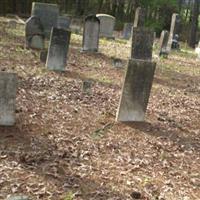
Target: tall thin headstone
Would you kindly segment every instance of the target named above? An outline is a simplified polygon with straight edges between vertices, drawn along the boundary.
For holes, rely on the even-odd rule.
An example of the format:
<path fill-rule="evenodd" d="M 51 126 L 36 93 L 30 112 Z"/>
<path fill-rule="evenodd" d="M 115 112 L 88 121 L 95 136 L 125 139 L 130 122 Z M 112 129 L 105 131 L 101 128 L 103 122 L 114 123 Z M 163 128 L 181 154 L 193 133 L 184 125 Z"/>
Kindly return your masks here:
<path fill-rule="evenodd" d="M 152 57 L 153 35 L 153 31 L 149 31 L 148 29 L 142 28 L 133 28 L 134 32 L 133 33 L 134 41 L 132 45 L 133 50 L 132 59 L 130 59 L 128 65 L 122 90 L 122 92 L 116 118 L 117 121 L 125 122 L 128 121 L 144 121 L 147 107 L 151 90 L 156 65 L 157 64 L 151 61 Z"/>
<path fill-rule="evenodd" d="M 26 46 L 27 48 L 40 49 L 44 49 L 45 45 L 45 38 L 44 31 L 43 27 L 39 18 L 34 16 L 32 16 L 26 21 L 25 28 Z"/>
<path fill-rule="evenodd" d="M 159 44 L 159 56 L 163 56 L 161 55 L 166 56 L 168 55 L 167 47 L 169 35 L 168 31 L 164 30 L 161 32 L 161 34 Z"/>
<path fill-rule="evenodd" d="M 51 28 L 53 27 L 57 27 L 57 21 L 59 14 L 59 9 L 57 4 L 52 4 L 44 3 L 34 2 L 33 1 L 32 6 L 31 16 L 35 16 L 39 18 L 40 18 L 42 24 L 44 28 L 45 34 L 45 35 L 48 39 L 50 36 Z"/>
<path fill-rule="evenodd" d="M 61 71 L 65 71 L 65 68 L 67 59 L 67 55 L 69 47 L 71 32 L 63 29 L 53 28 L 52 28 L 50 40 L 50 44 L 49 45 L 47 58 L 46 65 L 49 70 Z"/>
<path fill-rule="evenodd" d="M 153 31 L 148 29 L 149 28 L 141 27 L 139 28 L 133 28 L 132 35 L 132 40 L 131 53 L 131 57 L 132 59 L 136 59 L 151 60 L 152 58 L 153 43 L 154 39 L 154 35 Z"/>
<path fill-rule="evenodd" d="M 16 108 L 15 107 L 16 101 L 17 83 L 17 76 L 15 73 L 1 72 L 0 73 L 0 125 L 3 126 L 13 126 L 15 123 L 15 112 Z"/>
<path fill-rule="evenodd" d="M 100 21 L 100 37 L 104 37 L 109 39 L 113 39 L 113 37 L 114 39 L 113 34 L 115 23 L 115 17 L 111 16 L 112 15 L 102 14 L 98 14 L 96 15 L 97 17 Z"/>
<path fill-rule="evenodd" d="M 134 23 L 133 27 L 137 28 L 135 27 L 140 27 L 144 26 L 145 18 L 145 9 L 140 7 L 139 7 L 136 9 Z"/>
<path fill-rule="evenodd" d="M 133 26 L 133 24 L 131 23 L 125 23 L 124 25 L 122 37 L 123 37 L 123 39 L 129 40 L 131 38 L 131 34 Z"/>
<path fill-rule="evenodd" d="M 178 38 L 180 33 L 181 19 L 179 15 L 179 14 L 174 13 L 172 16 L 170 31 L 168 43 L 168 51 L 171 51 L 173 44 L 173 42 L 178 42 Z"/>
<path fill-rule="evenodd" d="M 85 51 L 96 52 L 98 51 L 99 41 L 100 25 L 100 21 L 95 15 L 91 15 L 91 16 L 86 17 L 84 26 L 83 41 L 83 46 L 82 50 Z"/>

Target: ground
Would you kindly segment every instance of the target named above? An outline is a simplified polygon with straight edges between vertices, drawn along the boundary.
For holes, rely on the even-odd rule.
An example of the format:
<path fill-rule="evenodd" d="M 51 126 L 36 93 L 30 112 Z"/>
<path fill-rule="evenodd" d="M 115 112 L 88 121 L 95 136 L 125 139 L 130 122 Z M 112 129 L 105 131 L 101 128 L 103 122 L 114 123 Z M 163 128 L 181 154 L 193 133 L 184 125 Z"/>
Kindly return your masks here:
<path fill-rule="evenodd" d="M 139 192 L 140 199 L 152 200 L 156 199 L 171 200 L 195 200 L 200 199 L 200 176 L 199 171 L 200 163 L 200 62 L 196 58 L 195 54 L 182 43 L 182 51 L 171 53 L 168 59 L 153 57 L 157 63 L 156 72 L 146 115 L 146 123 L 119 123 L 115 122 L 116 111 L 118 106 L 125 71 L 130 53 L 130 42 L 118 39 L 114 40 L 100 39 L 100 54 L 88 54 L 80 52 L 82 36 L 72 34 L 66 72 L 60 73 L 52 72 L 47 70 L 44 63 L 40 62 L 38 51 L 24 49 L 24 25 L 17 25 L 16 29 L 7 23 L 5 18 L 1 18 L 0 41 L 0 70 L 7 71 L 13 71 L 18 73 L 18 85 L 16 119 L 16 125 L 12 127 L 0 127 L 0 199 L 4 199 L 12 194 L 22 194 L 27 195 L 33 199 L 70 200 L 130 200 Z M 82 89 L 82 84 L 85 79 L 92 79 L 92 94 L 83 94 Z M 120 58 L 122 62 L 122 68 L 117 68 L 113 65 L 115 58 Z"/>

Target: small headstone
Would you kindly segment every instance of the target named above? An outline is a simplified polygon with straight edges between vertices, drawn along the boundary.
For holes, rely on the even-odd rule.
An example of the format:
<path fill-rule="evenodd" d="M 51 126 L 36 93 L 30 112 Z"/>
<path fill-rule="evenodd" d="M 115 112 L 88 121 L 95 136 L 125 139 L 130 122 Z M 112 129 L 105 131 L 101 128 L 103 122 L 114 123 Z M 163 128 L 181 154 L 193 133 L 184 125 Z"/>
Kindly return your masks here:
<path fill-rule="evenodd" d="M 15 196 L 11 196 L 8 198 L 6 199 L 9 200 L 29 200 L 31 199 L 27 196 L 23 196 L 25 195 L 21 196 L 23 195 L 19 195 Z"/>
<path fill-rule="evenodd" d="M 71 32 L 63 29 L 53 28 L 52 27 L 50 42 L 48 50 L 47 60 L 46 65 L 49 70 L 61 71 L 65 71 L 67 56 L 70 40 Z"/>
<path fill-rule="evenodd" d="M 57 22 L 57 28 L 68 29 L 70 28 L 71 21 L 71 17 L 69 16 L 59 16 Z"/>
<path fill-rule="evenodd" d="M 145 117 L 145 113 L 147 108 L 149 98 L 153 80 L 156 64 L 152 62 L 148 61 L 132 59 L 129 62 L 125 77 L 124 83 L 121 96 L 120 103 L 117 114 L 117 121 L 125 122 L 132 121 L 144 121 Z"/>
<path fill-rule="evenodd" d="M 17 76 L 15 73 L 1 72 L 0 73 L 0 125 L 3 126 L 13 126 L 15 123 L 15 107 L 16 101 L 17 83 Z"/>
<path fill-rule="evenodd" d="M 104 37 L 112 39 L 114 38 L 113 35 L 114 28 L 115 24 L 115 17 L 111 16 L 112 15 L 102 14 L 98 14 L 96 15 L 100 21 L 100 37 Z"/>
<path fill-rule="evenodd" d="M 43 27 L 39 18 L 34 16 L 32 16 L 26 21 L 25 28 L 26 46 L 28 48 L 39 49 L 43 49 L 45 44 L 44 41 L 45 39 Z"/>
<path fill-rule="evenodd" d="M 134 28 L 139 27 L 143 27 L 144 26 L 145 18 L 145 9 L 140 7 L 139 7 L 136 9 L 134 23 L 133 27 L 136 27 Z"/>
<path fill-rule="evenodd" d="M 164 30 L 161 32 L 161 33 L 159 45 L 159 56 L 167 56 L 168 54 L 167 47 L 169 35 L 168 31 Z"/>
<path fill-rule="evenodd" d="M 93 84 L 92 80 L 91 80 L 87 79 L 89 80 L 84 80 L 82 84 L 82 90 L 83 94 L 85 94 L 90 95 L 92 92 L 92 82 Z"/>
<path fill-rule="evenodd" d="M 44 50 L 40 52 L 40 60 L 42 63 L 46 63 L 46 62 L 48 51 Z"/>
<path fill-rule="evenodd" d="M 59 9 L 57 4 L 52 4 L 44 3 L 34 2 L 33 1 L 32 6 L 31 16 L 35 16 L 39 18 L 40 18 L 42 24 L 44 28 L 45 34 L 45 35 L 48 39 L 50 36 L 51 28 L 53 27 L 57 27 L 57 21 L 59 14 Z"/>
<path fill-rule="evenodd" d="M 151 60 L 152 58 L 152 50 L 154 38 L 154 34 L 153 31 L 143 27 L 139 27 L 141 28 L 133 28 L 132 39 L 131 57 L 132 59 L 136 59 Z"/>
<path fill-rule="evenodd" d="M 129 40 L 131 37 L 131 36 L 133 25 L 132 23 L 125 23 L 124 25 L 123 32 L 123 36 L 122 34 L 123 39 Z"/>
<path fill-rule="evenodd" d="M 180 33 L 181 19 L 179 15 L 179 14 L 174 13 L 172 16 L 170 31 L 168 43 L 168 47 L 167 47 L 169 52 L 170 52 L 172 48 L 177 48 L 177 47 L 179 48 L 178 39 Z M 176 45 L 173 44 L 175 41 Z"/>
<path fill-rule="evenodd" d="M 98 52 L 99 41 L 100 23 L 99 19 L 94 15 L 93 15 L 86 17 L 85 21 L 83 37 L 83 51 Z"/>

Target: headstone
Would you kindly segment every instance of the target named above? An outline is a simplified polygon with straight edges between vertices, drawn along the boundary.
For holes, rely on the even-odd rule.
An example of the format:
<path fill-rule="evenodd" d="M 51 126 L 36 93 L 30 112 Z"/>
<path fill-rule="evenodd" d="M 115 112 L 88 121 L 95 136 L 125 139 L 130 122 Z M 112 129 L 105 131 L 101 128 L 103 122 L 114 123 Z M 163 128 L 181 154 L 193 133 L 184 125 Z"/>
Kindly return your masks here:
<path fill-rule="evenodd" d="M 72 18 L 71 21 L 70 27 L 71 31 L 78 34 L 79 33 L 81 33 L 82 29 L 83 23 L 82 19 L 78 18 Z"/>
<path fill-rule="evenodd" d="M 59 15 L 59 9 L 57 4 L 53 4 L 43 3 L 33 2 L 32 5 L 32 9 L 31 16 L 35 16 L 39 18 L 40 18 L 42 24 L 44 28 L 45 34 L 45 35 L 48 39 L 50 36 L 51 28 L 53 27 L 57 27 L 57 19 Z"/>
<path fill-rule="evenodd" d="M 136 10 L 135 15 L 134 23 L 133 27 L 140 27 L 144 26 L 145 18 L 145 9 L 140 7 L 139 6 Z"/>
<path fill-rule="evenodd" d="M 179 14 L 174 13 L 172 16 L 170 31 L 168 43 L 168 51 L 171 51 L 172 47 L 174 48 L 175 47 L 179 47 L 179 44 L 177 44 L 173 46 L 172 46 L 174 41 L 176 43 L 178 42 L 178 38 L 180 33 L 181 19 L 179 15 Z"/>
<path fill-rule="evenodd" d="M 65 71 L 65 67 L 66 63 L 68 50 L 70 41 L 70 38 L 71 32 L 63 29 L 53 28 L 52 29 L 51 34 L 49 47 L 48 50 L 47 60 L 46 65 L 49 70 L 61 71 Z"/>
<path fill-rule="evenodd" d="M 48 51 L 44 50 L 40 52 L 40 60 L 42 63 L 46 63 L 47 55 Z"/>
<path fill-rule="evenodd" d="M 168 31 L 164 30 L 161 32 L 161 33 L 159 45 L 159 56 L 167 56 L 168 54 L 167 47 L 169 35 Z"/>
<path fill-rule="evenodd" d="M 85 21 L 83 37 L 83 51 L 98 52 L 99 41 L 100 23 L 99 19 L 94 15 L 93 15 L 86 17 Z"/>
<path fill-rule="evenodd" d="M 143 60 L 131 59 L 129 62 L 125 77 L 125 79 L 123 87 L 121 96 L 120 103 L 117 113 L 117 121 L 125 122 L 132 121 L 144 121 L 145 117 L 145 113 L 147 108 L 149 98 L 153 80 L 155 69 L 156 64 L 152 62 Z"/>
<path fill-rule="evenodd" d="M 132 39 L 131 56 L 132 59 L 136 59 L 151 60 L 152 58 L 152 48 L 154 39 L 154 35 L 153 31 L 143 27 L 139 27 L 141 28 L 133 28 Z"/>
<path fill-rule="evenodd" d="M 95 15 L 97 16 L 100 21 L 100 37 L 104 37 L 112 39 L 114 38 L 113 35 L 114 28 L 115 24 L 115 17 L 111 16 L 112 15 L 100 14 Z"/>
<path fill-rule="evenodd" d="M 91 80 L 87 79 L 89 80 L 84 80 L 82 84 L 82 92 L 85 94 L 90 95 L 92 92 L 92 88 L 91 90 L 92 86 L 92 82 L 93 84 L 92 80 Z"/>
<path fill-rule="evenodd" d="M 0 73 L 0 125 L 3 126 L 13 126 L 15 123 L 15 107 L 17 87 L 17 76 L 15 73 L 1 72 Z"/>
<path fill-rule="evenodd" d="M 71 21 L 71 17 L 69 16 L 59 16 L 57 20 L 57 28 L 68 29 L 70 28 Z"/>
<path fill-rule="evenodd" d="M 45 44 L 44 42 L 45 38 L 43 27 L 39 18 L 34 16 L 32 16 L 26 21 L 25 28 L 26 46 L 28 48 L 39 49 L 43 49 Z"/>
<path fill-rule="evenodd" d="M 125 39 L 129 40 L 131 37 L 131 36 L 133 25 L 132 23 L 125 23 L 124 25 L 123 32 L 123 36 L 122 34 L 123 39 Z"/>

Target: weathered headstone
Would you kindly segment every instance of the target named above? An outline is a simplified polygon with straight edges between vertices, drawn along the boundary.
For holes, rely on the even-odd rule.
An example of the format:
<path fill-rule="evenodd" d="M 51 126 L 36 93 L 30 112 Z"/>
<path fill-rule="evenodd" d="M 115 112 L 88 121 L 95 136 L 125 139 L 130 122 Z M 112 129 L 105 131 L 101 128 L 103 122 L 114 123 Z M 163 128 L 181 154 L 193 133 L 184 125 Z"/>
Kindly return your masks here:
<path fill-rule="evenodd" d="M 85 79 L 82 83 L 82 90 L 83 94 L 85 94 L 90 95 L 92 92 L 92 82 L 93 84 L 92 80 L 88 79 L 86 81 Z"/>
<path fill-rule="evenodd" d="M 156 64 L 152 62 L 143 60 L 131 59 L 129 62 L 125 77 L 125 79 L 123 87 L 121 96 L 120 103 L 117 114 L 117 121 L 123 121 L 121 122 L 132 121 L 144 121 L 146 109 L 147 109 L 148 102 L 152 85 L 154 74 Z"/>
<path fill-rule="evenodd" d="M 168 31 L 164 30 L 161 32 L 161 33 L 159 45 L 159 56 L 167 56 L 168 54 L 167 47 L 169 35 Z"/>
<path fill-rule="evenodd" d="M 171 51 L 173 43 L 174 42 L 176 43 L 175 47 L 179 47 L 178 40 L 179 35 L 180 33 L 181 19 L 179 15 L 179 14 L 174 13 L 172 16 L 170 31 L 168 42 L 168 51 Z"/>
<path fill-rule="evenodd" d="M 0 125 L 5 126 L 11 126 L 15 124 L 15 104 L 16 100 L 17 84 L 17 76 L 15 73 L 1 72 L 0 73 Z"/>
<path fill-rule="evenodd" d="M 83 46 L 82 50 L 85 51 L 96 52 L 98 51 L 99 41 L 100 26 L 100 22 L 98 18 L 94 15 L 93 15 L 86 17 L 85 21 L 83 37 Z"/>
<path fill-rule="evenodd" d="M 50 42 L 48 50 L 48 53 L 46 65 L 49 70 L 61 71 L 65 71 L 65 67 L 66 63 L 68 50 L 70 41 L 70 38 L 71 32 L 63 29 L 53 28 L 52 27 Z"/>
<path fill-rule="evenodd" d="M 70 28 L 71 21 L 71 17 L 69 16 L 59 16 L 57 20 L 57 28 L 68 29 Z"/>
<path fill-rule="evenodd" d="M 46 37 L 49 38 L 52 26 L 53 27 L 57 27 L 57 19 L 59 15 L 59 9 L 57 4 L 51 4 L 43 3 L 33 2 L 32 5 L 32 9 L 31 16 L 35 16 L 39 18 L 40 18 L 42 24 L 44 28 L 45 34 Z"/>
<path fill-rule="evenodd" d="M 135 15 L 134 23 L 133 27 L 140 27 L 144 26 L 145 18 L 145 9 L 140 7 L 139 6 L 136 10 Z"/>
<path fill-rule="evenodd" d="M 136 59 L 151 60 L 152 58 L 152 48 L 154 39 L 154 35 L 153 31 L 143 27 L 139 27 L 141 28 L 133 28 L 132 37 L 131 57 L 132 59 Z"/>
<path fill-rule="evenodd" d="M 43 49 L 45 45 L 45 39 L 44 30 L 40 20 L 38 17 L 32 16 L 26 21 L 25 28 L 26 46 L 28 48 L 39 49 Z"/>
<path fill-rule="evenodd" d="M 124 25 L 122 37 L 125 39 L 129 40 L 131 37 L 131 36 L 133 25 L 132 23 L 125 23 Z"/>
<path fill-rule="evenodd" d="M 115 23 L 115 17 L 111 16 L 112 15 L 102 14 L 98 14 L 96 15 L 100 21 L 100 36 L 103 37 L 109 38 L 111 39 L 115 38 L 113 36 L 113 34 Z"/>

